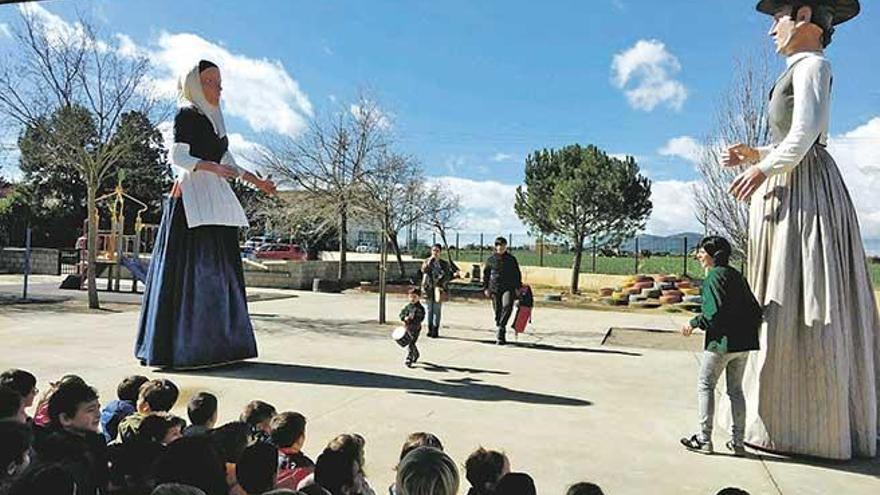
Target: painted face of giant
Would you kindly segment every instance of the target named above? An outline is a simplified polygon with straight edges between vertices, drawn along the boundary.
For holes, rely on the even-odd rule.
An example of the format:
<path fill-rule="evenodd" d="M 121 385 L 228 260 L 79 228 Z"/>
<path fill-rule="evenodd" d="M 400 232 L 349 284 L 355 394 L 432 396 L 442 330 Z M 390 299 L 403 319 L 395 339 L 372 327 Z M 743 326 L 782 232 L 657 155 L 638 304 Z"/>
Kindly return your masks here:
<path fill-rule="evenodd" d="M 808 6 L 801 7 L 797 12 L 796 18 L 792 18 L 792 5 L 787 5 L 780 8 L 774 16 L 772 25 L 768 34 L 773 38 L 776 46 L 776 52 L 781 55 L 786 56 L 792 54 L 797 41 L 798 35 L 802 33 L 805 27 L 810 24 L 812 9 Z"/>
<path fill-rule="evenodd" d="M 222 90 L 222 83 L 219 69 L 214 66 L 203 71 L 199 74 L 200 80 L 205 98 L 210 105 L 219 106 L 220 98 Z"/>

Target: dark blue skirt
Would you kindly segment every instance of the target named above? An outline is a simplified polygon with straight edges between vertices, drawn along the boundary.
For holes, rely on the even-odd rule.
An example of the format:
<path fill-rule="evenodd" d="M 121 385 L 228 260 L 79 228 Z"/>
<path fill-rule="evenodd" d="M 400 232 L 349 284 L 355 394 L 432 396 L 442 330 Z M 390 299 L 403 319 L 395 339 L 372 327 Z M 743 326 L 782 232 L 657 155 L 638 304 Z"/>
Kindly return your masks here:
<path fill-rule="evenodd" d="M 150 366 L 174 368 L 187 368 L 217 365 L 257 357 L 256 343 L 247 307 L 243 273 L 238 242 L 238 228 L 228 226 L 204 226 L 188 228 L 182 199 L 172 199 L 166 202 L 147 277 L 141 312 L 135 355 L 143 363 Z"/>

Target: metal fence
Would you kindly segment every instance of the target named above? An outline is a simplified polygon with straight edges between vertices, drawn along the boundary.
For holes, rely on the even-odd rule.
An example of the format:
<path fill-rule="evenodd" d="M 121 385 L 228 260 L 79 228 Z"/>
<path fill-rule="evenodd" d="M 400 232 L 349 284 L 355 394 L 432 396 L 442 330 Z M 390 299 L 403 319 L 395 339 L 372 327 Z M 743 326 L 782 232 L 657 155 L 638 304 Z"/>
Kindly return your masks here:
<path fill-rule="evenodd" d="M 702 270 L 694 257 L 694 250 L 700 239 L 698 234 L 664 237 L 648 235 L 637 236 L 615 247 L 587 244 L 582 254 L 580 268 L 581 273 L 594 273 L 627 275 L 643 273 L 662 273 L 702 275 Z M 534 266 L 564 268 L 573 268 L 575 253 L 568 245 L 534 237 L 527 234 L 514 232 L 500 233 L 452 231 L 448 233 L 446 239 L 453 259 L 462 263 L 482 263 L 493 251 L 496 237 L 505 237 L 512 252 L 522 266 Z M 430 233 L 411 246 L 410 252 L 417 253 L 429 243 L 441 243 L 440 236 Z M 745 269 L 744 260 L 736 259 L 732 261 L 739 269 Z"/>

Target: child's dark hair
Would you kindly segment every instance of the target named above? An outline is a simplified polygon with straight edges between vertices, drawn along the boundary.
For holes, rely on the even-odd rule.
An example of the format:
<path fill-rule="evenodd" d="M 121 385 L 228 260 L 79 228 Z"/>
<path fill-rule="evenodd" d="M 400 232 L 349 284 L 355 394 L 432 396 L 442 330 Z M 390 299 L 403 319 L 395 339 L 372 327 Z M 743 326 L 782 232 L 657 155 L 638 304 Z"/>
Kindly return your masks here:
<path fill-rule="evenodd" d="M 166 412 L 171 410 L 178 399 L 179 393 L 178 387 L 172 382 L 166 379 L 155 379 L 147 382 L 142 385 L 139 390 L 139 399 L 142 399 L 149 405 L 151 412 Z"/>
<path fill-rule="evenodd" d="M 443 446 L 439 438 L 430 433 L 424 432 L 417 432 L 409 435 L 407 439 L 404 443 L 401 450 L 400 459 L 401 460 L 411 451 L 419 447 L 432 447 L 437 449 L 443 451 Z"/>
<path fill-rule="evenodd" d="M 358 463 L 356 456 L 349 452 L 327 448 L 323 452 L 317 459 L 315 468 L 314 477 L 316 483 L 333 495 L 338 495 L 344 493 L 344 489 L 353 486 L 355 481 L 355 468 Z"/>
<path fill-rule="evenodd" d="M 709 256 L 711 256 L 716 266 L 727 266 L 732 252 L 732 248 L 730 244 L 725 238 L 718 236 L 709 236 L 702 239 L 698 245 L 698 249 L 703 248 Z"/>
<path fill-rule="evenodd" d="M 227 463 L 236 463 L 249 443 L 251 430 L 250 426 L 243 422 L 236 421 L 225 424 L 218 428 L 211 430 L 207 436 L 213 443 L 215 448 L 223 461 Z"/>
<path fill-rule="evenodd" d="M 0 374 L 0 386 L 6 386 L 15 390 L 23 397 L 28 396 L 35 388 L 37 381 L 35 376 L 29 372 L 21 369 L 9 369 Z"/>
<path fill-rule="evenodd" d="M 156 484 L 171 483 L 178 483 L 193 486 L 199 488 L 208 494 L 224 494 L 228 492 L 229 488 L 226 482 L 225 466 L 213 443 L 205 436 L 192 436 L 182 438 L 168 445 L 156 464 L 155 470 Z"/>
<path fill-rule="evenodd" d="M 744 490 L 734 487 L 728 487 L 719 491 L 716 495 L 749 495 L 749 493 Z"/>
<path fill-rule="evenodd" d="M 437 243 L 436 243 L 432 245 L 432 249 L 435 248 L 439 250 L 442 250 L 443 248 L 441 244 Z"/>
<path fill-rule="evenodd" d="M 142 421 L 138 431 L 137 439 L 158 443 L 162 443 L 169 430 L 176 426 L 182 429 L 186 426 L 185 420 L 181 418 L 165 412 L 159 412 L 147 415 Z"/>
<path fill-rule="evenodd" d="M 277 413 L 275 407 L 265 402 L 257 400 L 255 400 L 248 403 L 245 407 L 239 419 L 252 427 L 271 418 Z"/>
<path fill-rule="evenodd" d="M 287 448 L 291 446 L 305 434 L 306 426 L 306 419 L 302 414 L 295 412 L 283 412 L 272 418 L 271 425 L 271 439 L 273 444 L 279 448 Z"/>
<path fill-rule="evenodd" d="M 533 478 L 529 474 L 516 472 L 507 474 L 501 478 L 495 488 L 494 494 L 498 495 L 533 495 L 537 493 Z"/>
<path fill-rule="evenodd" d="M 190 400 L 187 406 L 187 413 L 191 423 L 194 425 L 204 426 L 213 418 L 217 411 L 218 407 L 218 402 L 217 397 L 212 394 L 205 392 L 200 392 L 193 396 Z"/>
<path fill-rule="evenodd" d="M 247 493 L 264 493 L 273 489 L 275 485 L 278 467 L 278 453 L 275 447 L 265 442 L 257 442 L 244 450 L 236 465 L 236 477 L 238 482 Z"/>
<path fill-rule="evenodd" d="M 140 375 L 130 375 L 123 379 L 117 387 L 117 396 L 119 400 L 126 401 L 136 402 L 139 396 L 140 389 L 143 384 L 149 381 L 147 377 Z"/>
<path fill-rule="evenodd" d="M 412 295 L 421 296 L 421 292 L 420 288 L 416 287 L 412 287 L 408 290 L 407 294 Z"/>
<path fill-rule="evenodd" d="M 96 390 L 92 387 L 84 383 L 77 381 L 69 381 L 61 384 L 53 394 L 49 400 L 48 407 L 48 411 L 51 423 L 60 427 L 60 417 L 62 413 L 71 418 L 76 415 L 77 411 L 81 404 L 91 402 L 97 400 L 99 396 Z"/>
<path fill-rule="evenodd" d="M 567 491 L 566 495 L 605 495 L 601 488 L 597 485 L 593 483 L 585 482 L 580 482 L 571 486 Z"/>
<path fill-rule="evenodd" d="M 501 477 L 505 462 L 505 455 L 501 452 L 489 450 L 480 447 L 471 454 L 465 462 L 466 478 L 473 487 L 480 491 L 493 487 Z"/>
<path fill-rule="evenodd" d="M 6 419 L 15 417 L 19 412 L 22 406 L 23 397 L 18 391 L 8 386 L 0 385 L 0 419 Z"/>

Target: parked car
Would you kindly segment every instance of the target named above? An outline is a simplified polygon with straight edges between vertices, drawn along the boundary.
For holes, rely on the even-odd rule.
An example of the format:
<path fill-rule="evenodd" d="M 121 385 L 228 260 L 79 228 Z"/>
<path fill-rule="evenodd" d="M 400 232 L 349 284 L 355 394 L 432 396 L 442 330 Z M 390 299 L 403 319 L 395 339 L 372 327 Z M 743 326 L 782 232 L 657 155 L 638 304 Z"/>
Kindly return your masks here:
<path fill-rule="evenodd" d="M 276 242 L 276 239 L 270 236 L 255 236 L 247 239 L 245 243 L 244 242 L 244 247 L 255 249 L 259 248 L 264 245 Z"/>
<path fill-rule="evenodd" d="M 279 244 L 265 244 L 256 250 L 255 254 L 257 259 L 277 260 L 282 260 L 305 261 L 307 256 L 305 251 L 299 245 L 291 244 Z"/>
<path fill-rule="evenodd" d="M 356 247 L 356 252 L 361 253 L 375 253 L 379 252 L 378 246 L 363 244 Z"/>
<path fill-rule="evenodd" d="M 241 254 L 241 258 L 245 259 L 256 260 L 256 249 L 249 247 L 245 246 L 240 248 Z"/>

